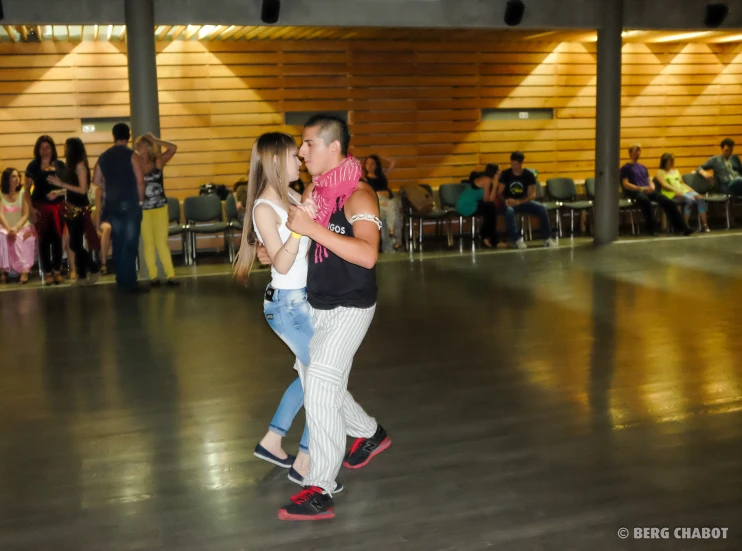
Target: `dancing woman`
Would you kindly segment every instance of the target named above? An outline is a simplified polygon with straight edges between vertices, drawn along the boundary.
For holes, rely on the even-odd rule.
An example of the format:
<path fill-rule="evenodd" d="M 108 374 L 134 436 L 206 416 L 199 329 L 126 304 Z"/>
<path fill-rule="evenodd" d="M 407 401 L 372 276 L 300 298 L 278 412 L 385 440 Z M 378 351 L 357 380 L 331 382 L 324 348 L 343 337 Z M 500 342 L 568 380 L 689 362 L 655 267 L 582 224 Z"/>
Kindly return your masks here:
<path fill-rule="evenodd" d="M 286 226 L 290 201 L 298 205 L 302 198 L 288 185 L 298 179 L 301 163 L 295 141 L 289 135 L 274 132 L 264 134 L 257 139 L 253 147 L 250 163 L 250 172 L 245 203 L 245 216 L 241 247 L 235 265 L 235 276 L 243 283 L 247 281 L 254 261 L 258 242 L 263 243 L 272 263 L 272 279 L 265 292 L 264 313 L 269 326 L 289 347 L 299 361 L 304 365 L 309 365 L 309 344 L 314 332 L 306 291 L 309 239 L 290 231 Z M 298 376 L 287 389 L 264 437 L 255 449 L 255 456 L 289 470 L 289 479 L 300 485 L 309 467 L 308 430 L 305 425 L 297 457 L 290 456 L 282 449 L 282 440 L 286 435 L 295 416 L 302 407 L 304 395 Z M 317 213 L 310 199 L 301 207 L 312 217 Z M 340 491 L 342 487 L 339 483 L 334 492 Z"/>

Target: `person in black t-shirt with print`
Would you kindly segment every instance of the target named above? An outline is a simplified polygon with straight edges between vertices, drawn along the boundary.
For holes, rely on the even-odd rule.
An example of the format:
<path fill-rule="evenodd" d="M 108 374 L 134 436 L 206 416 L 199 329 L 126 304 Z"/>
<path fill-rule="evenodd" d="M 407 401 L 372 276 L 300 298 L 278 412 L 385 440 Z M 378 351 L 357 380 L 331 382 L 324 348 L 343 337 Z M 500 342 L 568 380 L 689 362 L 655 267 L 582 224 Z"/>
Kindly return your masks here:
<path fill-rule="evenodd" d="M 538 218 L 541 236 L 547 247 L 556 247 L 557 243 L 552 237 L 552 231 L 547 211 L 544 206 L 535 201 L 536 193 L 536 179 L 532 172 L 524 169 L 523 162 L 525 157 L 522 152 L 516 151 L 510 155 L 511 168 L 501 173 L 497 194 L 502 199 L 500 212 L 505 213 L 506 225 L 506 231 L 509 239 L 517 248 L 522 249 L 526 248 L 526 244 L 520 234 L 516 221 L 516 214 L 524 214 L 534 216 Z"/>

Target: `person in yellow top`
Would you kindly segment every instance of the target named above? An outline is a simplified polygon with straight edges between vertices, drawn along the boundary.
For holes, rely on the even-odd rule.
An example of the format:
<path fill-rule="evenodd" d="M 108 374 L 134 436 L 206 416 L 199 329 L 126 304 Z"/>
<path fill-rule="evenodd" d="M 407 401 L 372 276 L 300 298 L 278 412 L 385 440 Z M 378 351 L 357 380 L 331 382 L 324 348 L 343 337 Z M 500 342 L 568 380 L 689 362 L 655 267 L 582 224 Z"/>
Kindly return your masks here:
<path fill-rule="evenodd" d="M 698 214 L 702 227 L 701 231 L 706 232 L 710 232 L 707 219 L 707 206 L 701 195 L 696 192 L 684 182 L 678 170 L 674 168 L 674 155 L 670 153 L 666 153 L 661 156 L 660 167 L 655 177 L 657 182 L 660 184 L 662 193 L 669 198 L 673 199 L 677 198 L 684 200 L 684 217 L 687 226 L 689 221 L 691 212 L 693 205 L 697 208 Z"/>

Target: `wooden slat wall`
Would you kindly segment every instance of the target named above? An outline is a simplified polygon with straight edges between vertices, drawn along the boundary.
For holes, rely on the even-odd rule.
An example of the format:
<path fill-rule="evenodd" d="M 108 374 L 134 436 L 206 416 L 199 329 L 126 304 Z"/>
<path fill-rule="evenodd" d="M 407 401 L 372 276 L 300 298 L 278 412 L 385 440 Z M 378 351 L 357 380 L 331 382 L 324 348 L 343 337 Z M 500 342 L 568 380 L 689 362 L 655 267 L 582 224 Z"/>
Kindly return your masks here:
<path fill-rule="evenodd" d="M 542 181 L 557 174 L 583 179 L 594 171 L 596 44 L 513 42 L 470 43 L 438 42 L 225 41 L 157 43 L 162 136 L 178 143 L 180 151 L 166 171 L 168 190 L 179 198 L 192 194 L 200 184 L 210 181 L 231 185 L 246 173 L 251 143 L 261 132 L 278 128 L 299 136 L 301 128 L 284 126 L 284 111 L 349 110 L 355 155 L 362 156 L 373 152 L 396 159 L 398 168 L 391 177 L 393 187 L 416 181 L 437 185 L 457 180 L 489 161 L 507 165 L 509 152 L 518 148 L 527 154 L 527 165 L 539 169 Z M 653 168 L 664 151 L 674 151 L 680 171 L 691 170 L 716 151 L 722 137 L 742 140 L 742 46 L 735 44 L 628 44 L 624 46 L 622 150 L 634 142 L 642 143 L 645 164 Z M 24 168 L 38 134 L 50 133 L 60 145 L 69 136 L 80 135 L 80 118 L 126 116 L 129 110 L 125 43 L 72 43 L 0 44 L 0 165 Z M 536 121 L 481 122 L 481 107 L 525 108 L 554 107 L 554 120 Z M 83 134 L 93 161 L 110 144 L 109 134 Z"/>

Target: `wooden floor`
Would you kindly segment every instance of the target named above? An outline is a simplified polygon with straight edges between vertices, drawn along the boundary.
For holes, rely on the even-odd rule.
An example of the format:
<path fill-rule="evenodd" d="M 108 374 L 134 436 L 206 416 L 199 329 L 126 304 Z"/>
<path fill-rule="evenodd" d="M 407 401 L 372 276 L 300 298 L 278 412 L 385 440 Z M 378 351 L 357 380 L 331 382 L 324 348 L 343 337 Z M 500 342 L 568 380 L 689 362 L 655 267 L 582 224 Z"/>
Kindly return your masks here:
<path fill-rule="evenodd" d="M 114 287 L 34 289 L 0 295 L 0 550 L 9 551 L 177 550 L 181 551 L 296 550 L 605 550 L 648 549 L 697 550 L 742 548 L 742 258 L 741 235 L 712 236 L 617 244 L 599 251 L 589 247 L 406 259 L 379 265 L 380 298 L 375 321 L 356 359 L 349 387 L 360 403 L 384 425 L 395 443 L 364 470 L 340 473 L 347 490 L 336 498 L 336 520 L 322 523 L 280 523 L 275 512 L 296 489 L 282 471 L 254 458 L 252 452 L 292 375 L 290 354 L 262 319 L 260 291 L 269 276 L 262 271 L 247 291 L 222 276 L 185 279 L 183 286 L 134 297 L 116 295 Z M 729 527 L 726 541 L 634 541 L 616 536 L 620 527 Z M 289 451 L 295 450 L 302 424 L 299 419 L 286 441 Z"/>

